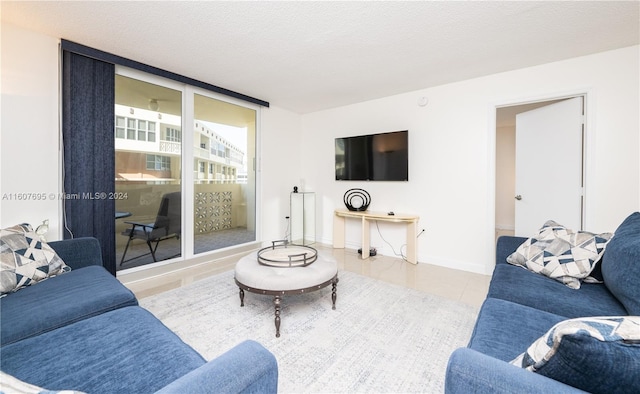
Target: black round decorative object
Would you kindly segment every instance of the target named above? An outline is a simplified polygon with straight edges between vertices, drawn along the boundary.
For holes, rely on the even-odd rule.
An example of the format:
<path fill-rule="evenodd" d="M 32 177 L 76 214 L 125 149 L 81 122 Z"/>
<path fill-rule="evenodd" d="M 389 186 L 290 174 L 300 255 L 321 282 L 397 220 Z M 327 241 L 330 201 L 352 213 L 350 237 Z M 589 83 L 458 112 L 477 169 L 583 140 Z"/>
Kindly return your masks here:
<path fill-rule="evenodd" d="M 366 211 L 371 202 L 371 198 L 368 192 L 363 189 L 355 188 L 353 189 L 349 189 L 344 195 L 343 201 L 348 210 L 353 211 Z"/>

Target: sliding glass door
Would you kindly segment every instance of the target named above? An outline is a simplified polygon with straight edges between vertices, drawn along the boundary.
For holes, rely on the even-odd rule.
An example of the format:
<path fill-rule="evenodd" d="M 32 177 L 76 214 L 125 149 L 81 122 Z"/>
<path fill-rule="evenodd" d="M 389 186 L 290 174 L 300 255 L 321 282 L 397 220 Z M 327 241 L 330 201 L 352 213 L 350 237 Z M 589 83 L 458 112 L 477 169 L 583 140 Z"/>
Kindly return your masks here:
<path fill-rule="evenodd" d="M 257 126 L 257 109 L 225 101 L 206 91 L 127 69 L 119 69 L 115 79 L 115 128 L 114 132 L 116 188 L 116 245 L 117 269 L 121 270 L 163 262 L 179 261 L 217 250 L 256 241 L 256 174 L 255 169 Z"/>
<path fill-rule="evenodd" d="M 181 139 L 183 91 L 121 75 L 115 75 L 115 122 L 114 141 L 115 145 L 116 225 L 116 251 L 118 270 L 124 269 L 182 256 L 181 236 L 182 232 L 182 206 L 181 202 L 182 180 L 182 143 Z"/>
<path fill-rule="evenodd" d="M 255 221 L 255 180 L 254 162 L 256 150 L 256 110 L 216 99 L 203 94 L 193 93 L 194 117 L 193 131 L 194 149 L 193 160 L 194 254 L 201 253 L 249 242 L 256 240 Z"/>

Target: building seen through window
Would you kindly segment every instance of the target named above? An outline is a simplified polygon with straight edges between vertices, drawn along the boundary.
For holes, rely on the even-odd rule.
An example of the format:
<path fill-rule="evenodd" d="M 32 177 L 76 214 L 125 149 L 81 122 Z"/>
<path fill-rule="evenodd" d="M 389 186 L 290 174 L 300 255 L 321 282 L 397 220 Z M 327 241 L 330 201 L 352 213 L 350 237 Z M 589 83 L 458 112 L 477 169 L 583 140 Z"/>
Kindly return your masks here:
<path fill-rule="evenodd" d="M 183 258 L 245 243 L 255 241 L 255 172 L 249 165 L 255 156 L 256 111 L 199 94 L 190 93 L 188 87 L 182 91 L 123 76 L 116 75 L 115 131 L 114 129 L 116 190 L 128 198 L 116 201 L 116 248 L 119 270 L 167 260 Z M 182 111 L 182 98 L 184 94 L 193 94 L 194 101 L 192 123 L 185 126 Z M 191 171 L 192 184 L 184 185 L 186 171 Z M 186 131 L 192 139 L 192 146 L 184 146 Z M 183 199 L 186 189 L 193 200 Z M 189 244 L 189 254 L 183 249 Z M 181 226 L 193 223 L 187 229 Z"/>

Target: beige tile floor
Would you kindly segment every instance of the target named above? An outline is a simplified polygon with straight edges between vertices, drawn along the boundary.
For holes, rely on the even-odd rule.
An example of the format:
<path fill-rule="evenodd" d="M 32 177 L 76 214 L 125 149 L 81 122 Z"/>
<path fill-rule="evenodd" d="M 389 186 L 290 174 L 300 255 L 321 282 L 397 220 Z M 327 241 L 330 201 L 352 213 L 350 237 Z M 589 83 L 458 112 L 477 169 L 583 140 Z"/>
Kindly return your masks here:
<path fill-rule="evenodd" d="M 363 260 L 354 249 L 334 249 L 330 246 L 317 244 L 314 247 L 321 253 L 330 253 L 337 259 L 339 269 L 350 271 L 401 286 L 404 286 L 431 294 L 479 307 L 485 299 L 491 276 L 462 271 L 425 263 L 411 264 L 399 258 L 379 255 Z M 235 256 L 207 263 L 181 272 L 157 277 L 135 283 L 125 283 L 140 299 L 178 287 L 187 285 L 195 281 L 232 269 L 239 257 Z"/>
<path fill-rule="evenodd" d="M 363 260 L 354 249 L 334 249 L 330 246 L 315 244 L 314 246 L 319 252 L 332 254 L 338 262 L 339 269 L 351 271 L 356 273 L 446 298 L 459 301 L 470 305 L 479 307 L 485 298 L 489 287 L 490 276 L 461 271 L 424 263 L 414 265 L 399 258 L 379 255 Z M 179 274 L 167 275 L 135 283 L 125 283 L 135 294 L 139 299 L 188 284 L 203 278 L 233 269 L 235 263 L 239 257 L 235 256 L 215 261 L 185 270 Z"/>
<path fill-rule="evenodd" d="M 351 271 L 356 273 L 439 296 L 479 307 L 485 299 L 488 289 L 491 276 L 472 273 L 425 263 L 420 263 L 416 265 L 407 262 L 399 258 L 379 255 L 363 260 L 355 250 L 349 249 L 337 249 L 327 248 L 326 250 L 334 255 L 338 261 L 340 269 Z"/>

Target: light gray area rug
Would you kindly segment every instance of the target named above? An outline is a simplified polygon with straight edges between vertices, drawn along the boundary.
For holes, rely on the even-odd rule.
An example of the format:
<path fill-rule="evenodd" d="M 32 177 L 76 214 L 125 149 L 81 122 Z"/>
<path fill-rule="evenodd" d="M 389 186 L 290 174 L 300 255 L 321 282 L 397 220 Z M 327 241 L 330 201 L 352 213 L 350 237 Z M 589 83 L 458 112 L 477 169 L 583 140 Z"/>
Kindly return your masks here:
<path fill-rule="evenodd" d="M 245 307 L 240 307 L 239 293 L 230 271 L 194 283 L 184 287 L 140 300 L 140 305 L 149 310 L 209 361 L 247 338 L 261 343 L 276 356 L 279 366 L 279 393 L 354 393 L 359 392 L 392 393 L 443 393 L 446 364 L 452 351 L 467 344 L 477 315 L 477 308 L 346 271 L 339 271 L 336 310 L 331 310 L 331 286 L 312 293 L 283 297 L 281 337 L 275 338 L 273 297 L 245 292 Z"/>

